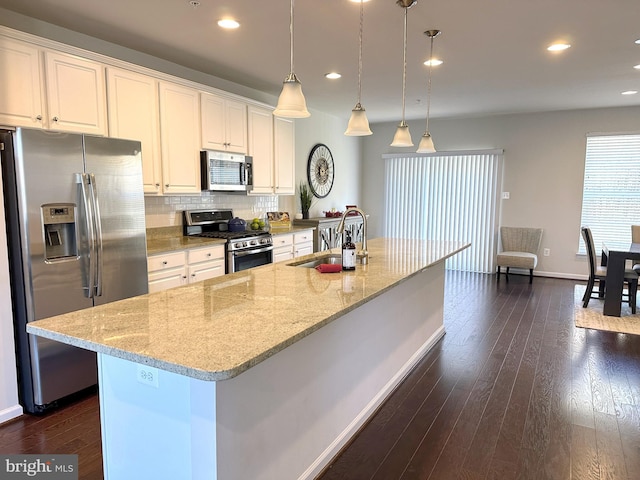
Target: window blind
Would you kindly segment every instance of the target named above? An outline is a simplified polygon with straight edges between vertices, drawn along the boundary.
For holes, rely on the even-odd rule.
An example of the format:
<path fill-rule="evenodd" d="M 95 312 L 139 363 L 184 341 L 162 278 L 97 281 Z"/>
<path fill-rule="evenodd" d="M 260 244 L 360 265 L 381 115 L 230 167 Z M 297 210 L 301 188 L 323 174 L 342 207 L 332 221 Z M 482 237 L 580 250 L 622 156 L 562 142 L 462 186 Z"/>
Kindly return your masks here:
<path fill-rule="evenodd" d="M 587 136 L 586 146 L 581 225 L 591 228 L 597 253 L 599 252 L 603 243 L 613 246 L 627 246 L 631 241 L 631 224 L 640 224 L 640 134 L 617 134 Z M 585 246 L 580 233 L 576 232 L 579 242 L 579 253 L 586 254 Z"/>
<path fill-rule="evenodd" d="M 449 240 L 471 242 L 471 247 L 447 260 L 447 269 L 477 272 L 492 273 L 495 269 L 495 254 L 497 246 L 498 192 L 502 166 L 502 151 L 494 150 L 486 152 L 457 152 L 426 155 L 385 155 L 385 236 L 390 237 L 445 241 Z"/>

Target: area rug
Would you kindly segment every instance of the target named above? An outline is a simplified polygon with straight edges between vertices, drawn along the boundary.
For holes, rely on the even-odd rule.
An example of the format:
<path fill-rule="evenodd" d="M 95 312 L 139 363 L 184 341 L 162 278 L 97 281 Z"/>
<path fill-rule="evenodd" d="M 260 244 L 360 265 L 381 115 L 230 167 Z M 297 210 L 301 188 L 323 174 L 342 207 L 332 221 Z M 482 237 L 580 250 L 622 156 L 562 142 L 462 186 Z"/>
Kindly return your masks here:
<path fill-rule="evenodd" d="M 621 317 L 606 316 L 602 314 L 604 302 L 603 300 L 591 298 L 587 308 L 582 308 L 582 298 L 587 287 L 583 285 L 576 285 L 574 292 L 574 320 L 577 327 L 608 331 L 640 335 L 640 312 L 632 316 L 629 304 L 623 304 L 621 310 Z M 638 311 L 640 311 L 640 303 L 638 303 Z M 594 293 L 598 290 L 594 289 Z"/>

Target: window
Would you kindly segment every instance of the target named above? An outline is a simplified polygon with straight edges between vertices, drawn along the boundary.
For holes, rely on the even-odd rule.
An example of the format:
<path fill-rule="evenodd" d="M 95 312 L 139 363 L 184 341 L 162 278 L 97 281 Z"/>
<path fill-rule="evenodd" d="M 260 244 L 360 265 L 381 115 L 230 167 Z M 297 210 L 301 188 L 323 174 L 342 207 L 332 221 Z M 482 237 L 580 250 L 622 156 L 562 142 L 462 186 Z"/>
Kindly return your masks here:
<path fill-rule="evenodd" d="M 597 253 L 603 244 L 625 246 L 631 242 L 631 224 L 640 224 L 640 134 L 618 134 L 614 135 L 595 135 L 587 137 L 581 225 L 591 228 Z M 579 253 L 586 254 L 584 243 L 580 237 Z"/>
<path fill-rule="evenodd" d="M 495 255 L 497 244 L 498 197 L 502 171 L 502 150 L 473 152 L 440 152 L 428 155 L 412 154 L 385 154 L 385 233 L 386 237 L 471 242 L 471 247 L 448 259 L 446 265 L 447 269 L 491 273 L 495 270 Z"/>

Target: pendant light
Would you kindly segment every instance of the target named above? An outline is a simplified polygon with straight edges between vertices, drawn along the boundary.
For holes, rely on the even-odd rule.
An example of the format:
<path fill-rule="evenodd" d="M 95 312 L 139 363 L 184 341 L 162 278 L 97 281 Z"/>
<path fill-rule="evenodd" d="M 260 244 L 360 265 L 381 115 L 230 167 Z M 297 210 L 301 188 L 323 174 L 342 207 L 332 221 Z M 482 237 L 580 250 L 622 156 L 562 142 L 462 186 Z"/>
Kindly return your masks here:
<path fill-rule="evenodd" d="M 392 142 L 389 146 L 396 147 L 408 147 L 413 146 L 408 126 L 405 121 L 405 103 L 406 81 L 406 68 L 407 30 L 407 15 L 408 9 L 417 3 L 417 0 L 396 0 L 398 5 L 404 8 L 404 26 L 403 49 L 403 73 L 402 96 L 402 119 L 397 129 Z"/>
<path fill-rule="evenodd" d="M 364 0 L 360 0 L 360 19 L 359 42 L 358 78 L 358 93 L 357 102 L 352 112 L 345 134 L 349 136 L 363 136 L 372 134 L 366 114 L 365 110 L 361 104 L 361 93 L 362 57 L 363 20 L 364 14 L 363 6 Z"/>
<path fill-rule="evenodd" d="M 283 88 L 279 98 L 277 106 L 273 114 L 278 117 L 295 118 L 305 118 L 310 116 L 302 90 L 301 84 L 294 72 L 294 0 L 291 0 L 290 5 L 290 72 L 283 82 Z"/>
<path fill-rule="evenodd" d="M 429 60 L 428 80 L 427 101 L 426 130 L 422 137 L 416 153 L 434 153 L 436 150 L 431 136 L 429 130 L 430 102 L 431 92 L 431 80 L 433 63 L 434 59 L 433 54 L 433 48 L 434 38 L 440 34 L 440 30 L 432 29 L 434 30 L 428 30 L 424 32 L 430 39 L 431 44 Z"/>

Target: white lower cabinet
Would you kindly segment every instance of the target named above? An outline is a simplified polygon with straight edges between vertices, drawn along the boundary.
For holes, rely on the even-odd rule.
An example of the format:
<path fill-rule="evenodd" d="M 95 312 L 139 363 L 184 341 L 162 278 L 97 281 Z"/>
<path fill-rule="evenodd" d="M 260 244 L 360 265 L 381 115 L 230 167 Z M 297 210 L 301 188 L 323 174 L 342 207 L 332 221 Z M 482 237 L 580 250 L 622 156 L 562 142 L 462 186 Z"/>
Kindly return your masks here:
<path fill-rule="evenodd" d="M 148 273 L 149 293 L 156 292 L 183 285 L 185 285 L 188 281 L 186 266 L 186 251 L 176 251 L 178 252 L 165 253 L 148 256 Z"/>
<path fill-rule="evenodd" d="M 194 249 L 188 251 L 188 265 L 189 283 L 201 281 L 223 275 L 225 274 L 225 260 L 224 255 L 225 247 L 221 245 L 217 246 Z"/>
<path fill-rule="evenodd" d="M 187 250 L 152 255 L 148 256 L 148 280 L 150 293 L 156 292 L 223 275 L 225 274 L 224 244 Z"/>
<path fill-rule="evenodd" d="M 294 234 L 294 258 L 295 258 L 313 253 L 313 231 L 311 230 L 297 233 Z"/>
<path fill-rule="evenodd" d="M 273 254 L 273 259 L 274 263 L 294 258 L 293 245 L 293 234 L 279 234 L 273 236 L 273 243 L 274 247 Z"/>
<path fill-rule="evenodd" d="M 274 249 L 273 253 L 274 263 L 285 260 L 289 260 L 313 253 L 313 230 L 300 231 L 300 232 L 284 234 L 277 234 L 273 235 L 273 241 Z"/>

